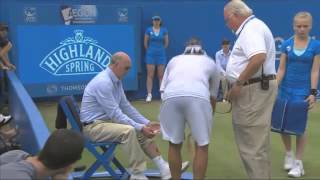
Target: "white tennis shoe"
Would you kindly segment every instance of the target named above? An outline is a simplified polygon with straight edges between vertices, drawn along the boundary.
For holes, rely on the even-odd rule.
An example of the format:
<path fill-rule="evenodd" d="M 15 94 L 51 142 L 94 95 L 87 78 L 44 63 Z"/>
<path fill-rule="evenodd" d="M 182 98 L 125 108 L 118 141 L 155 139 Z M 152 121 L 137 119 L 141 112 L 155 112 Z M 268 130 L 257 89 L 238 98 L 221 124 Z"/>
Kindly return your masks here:
<path fill-rule="evenodd" d="M 0 124 L 5 124 L 6 123 L 12 118 L 11 115 L 6 115 L 8 116 L 1 114 L 0 115 Z"/>
<path fill-rule="evenodd" d="M 160 171 L 161 179 L 163 180 L 167 180 L 171 179 L 171 174 L 169 166 L 169 164 L 167 163 L 164 168 L 163 167 Z M 186 171 L 190 164 L 189 161 L 186 161 L 182 163 L 181 170 L 182 174 L 185 170 Z"/>
<path fill-rule="evenodd" d="M 152 100 L 152 94 L 149 93 L 146 98 L 146 102 L 151 102 Z"/>
<path fill-rule="evenodd" d="M 302 176 L 306 173 L 305 172 L 303 168 L 303 164 L 301 160 L 296 160 L 295 159 L 293 168 L 289 171 L 288 176 L 290 177 L 297 178 Z"/>
<path fill-rule="evenodd" d="M 288 152 L 288 154 L 287 152 L 284 160 L 284 170 L 288 171 L 292 169 L 294 165 L 295 159 L 294 154 L 292 152 Z"/>

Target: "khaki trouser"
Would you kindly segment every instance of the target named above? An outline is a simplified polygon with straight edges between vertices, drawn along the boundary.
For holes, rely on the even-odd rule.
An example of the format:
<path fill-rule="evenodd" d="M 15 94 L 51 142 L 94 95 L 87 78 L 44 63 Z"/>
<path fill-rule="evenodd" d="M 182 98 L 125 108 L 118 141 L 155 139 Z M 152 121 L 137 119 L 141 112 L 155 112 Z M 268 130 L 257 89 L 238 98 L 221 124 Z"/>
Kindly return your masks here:
<path fill-rule="evenodd" d="M 144 152 L 148 146 L 153 140 L 147 138 L 141 133 L 136 131 L 132 126 L 128 125 L 113 123 L 109 121 L 108 122 L 100 120 L 97 120 L 93 123 L 83 127 L 83 131 L 86 136 L 95 142 L 114 141 L 122 143 L 122 147 L 124 154 L 128 156 L 129 164 L 130 169 L 131 173 L 138 173 L 143 172 L 146 168 L 146 161 L 145 157 Z"/>
<path fill-rule="evenodd" d="M 224 76 L 222 79 L 221 77 L 221 84 L 223 96 L 223 99 L 226 99 L 226 95 L 229 89 L 229 85 L 227 80 Z"/>
<path fill-rule="evenodd" d="M 243 87 L 237 99 L 233 100 L 232 103 L 233 127 L 235 135 L 235 139 L 238 147 L 239 152 L 248 176 L 251 179 L 270 179 L 270 160 L 269 156 L 270 136 L 271 116 L 273 107 L 277 93 L 277 84 L 276 80 L 271 80 L 269 86 L 269 90 L 262 90 L 260 83 L 251 84 Z"/>

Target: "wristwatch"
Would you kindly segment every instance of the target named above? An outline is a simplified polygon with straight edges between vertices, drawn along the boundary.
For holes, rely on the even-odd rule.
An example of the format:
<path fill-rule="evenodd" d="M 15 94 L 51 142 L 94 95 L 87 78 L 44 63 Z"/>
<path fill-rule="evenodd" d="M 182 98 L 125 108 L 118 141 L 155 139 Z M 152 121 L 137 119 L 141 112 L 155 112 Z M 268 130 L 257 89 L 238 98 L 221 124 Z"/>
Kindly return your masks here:
<path fill-rule="evenodd" d="M 318 92 L 318 90 L 316 89 L 310 89 L 310 95 L 312 95 L 317 96 Z"/>
<path fill-rule="evenodd" d="M 238 86 L 242 86 L 247 82 L 245 80 L 241 80 L 237 79 L 236 84 Z"/>

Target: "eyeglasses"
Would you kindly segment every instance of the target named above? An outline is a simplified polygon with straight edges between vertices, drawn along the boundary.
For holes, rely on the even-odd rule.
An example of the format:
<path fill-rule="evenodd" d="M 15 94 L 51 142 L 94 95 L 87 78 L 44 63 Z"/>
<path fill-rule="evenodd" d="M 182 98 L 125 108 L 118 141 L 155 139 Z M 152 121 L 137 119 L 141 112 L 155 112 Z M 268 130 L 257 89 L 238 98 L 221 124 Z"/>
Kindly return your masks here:
<path fill-rule="evenodd" d="M 153 21 L 160 21 L 160 19 L 153 19 Z"/>

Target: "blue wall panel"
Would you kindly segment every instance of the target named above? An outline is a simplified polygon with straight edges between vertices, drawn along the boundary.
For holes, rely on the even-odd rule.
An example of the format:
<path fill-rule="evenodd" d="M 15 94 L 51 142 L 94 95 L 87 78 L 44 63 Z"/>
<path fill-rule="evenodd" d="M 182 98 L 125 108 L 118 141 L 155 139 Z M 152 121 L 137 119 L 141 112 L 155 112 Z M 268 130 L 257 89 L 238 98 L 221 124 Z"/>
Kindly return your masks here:
<path fill-rule="evenodd" d="M 11 8 L 15 13 L 8 11 L 9 16 L 5 17 L 9 21 L 10 31 L 10 38 L 14 45 L 11 56 L 17 67 L 17 75 L 32 97 L 39 97 L 54 96 L 70 94 L 81 94 L 88 81 L 97 73 L 106 68 L 111 58 L 112 54 L 118 51 L 124 51 L 129 54 L 132 60 L 132 67 L 123 81 L 125 90 L 138 90 L 138 83 L 137 72 L 140 68 L 140 47 L 135 44 L 141 42 L 140 31 L 141 10 L 136 7 L 109 6 L 92 4 L 88 5 L 80 1 L 70 1 L 66 2 L 56 1 L 23 1 L 1 1 L 5 7 Z M 67 21 L 63 15 L 72 16 L 72 21 Z M 81 56 L 81 51 L 85 51 Z M 101 62 L 96 62 L 99 58 Z"/>
<path fill-rule="evenodd" d="M 126 87 L 127 90 L 135 90 L 130 94 L 134 97 L 143 97 L 145 94 L 145 80 L 146 72 L 144 60 L 144 51 L 142 41 L 145 29 L 151 25 L 151 17 L 154 15 L 160 15 L 163 20 L 163 24 L 169 31 L 170 44 L 167 50 L 168 59 L 182 52 L 185 43 L 192 35 L 201 38 L 208 55 L 213 56 L 216 51 L 220 49 L 220 43 L 223 38 L 228 38 L 233 41 L 236 38 L 226 26 L 223 17 L 223 6 L 230 0 L 164 0 L 160 1 L 156 0 L 138 0 L 134 1 L 124 0 L 119 1 L 109 0 L 67 0 L 0 0 L 1 5 L 0 10 L 0 21 L 9 22 L 10 28 L 11 38 L 15 44 L 20 43 L 18 37 L 18 26 L 23 25 L 34 26 L 47 25 L 54 28 L 58 25 L 62 27 L 64 23 L 61 14 L 61 6 L 67 5 L 74 9 L 80 9 L 81 5 L 94 5 L 97 9 L 97 14 L 94 24 L 85 24 L 85 26 L 100 25 L 132 25 L 135 32 L 134 39 L 134 58 L 137 65 L 135 74 L 138 82 L 134 82 L 137 87 L 133 88 Z M 293 34 L 292 25 L 292 19 L 295 13 L 299 11 L 308 11 L 312 13 L 314 20 L 313 29 L 310 34 L 315 38 L 320 38 L 320 18 L 318 9 L 320 4 L 318 0 L 310 0 L 306 1 L 300 0 L 270 0 L 266 1 L 252 0 L 246 0 L 247 4 L 253 9 L 256 16 L 266 22 L 270 27 L 276 39 L 277 50 L 279 50 L 279 46 L 283 40 L 288 38 Z M 20 49 L 16 46 L 11 55 L 12 58 L 18 66 L 23 57 L 18 57 L 20 54 Z M 23 77 L 21 69 L 30 67 L 19 67 L 18 70 L 19 77 Z M 33 86 L 37 88 L 37 84 L 32 84 L 28 89 L 31 93 Z M 156 97 L 158 89 L 156 82 L 154 90 Z M 121 40 L 120 43 L 126 44 L 127 40 Z M 23 61 L 35 61 L 27 59 Z M 67 93 L 62 91 L 60 94 Z M 87 80 L 91 77 L 88 75 Z M 107 43 L 115 43 L 111 41 Z"/>
<path fill-rule="evenodd" d="M 24 25 L 18 25 L 18 31 L 19 63 L 18 70 L 20 78 L 24 85 L 33 97 L 53 95 L 59 95 L 81 93 L 87 82 L 91 79 L 99 72 L 105 69 L 110 62 L 112 53 L 118 51 L 125 51 L 131 57 L 135 57 L 134 46 L 134 30 L 132 26 L 128 25 L 89 25 L 91 26 L 77 25 L 68 26 L 62 25 L 40 25 L 36 26 Z M 135 58 L 131 58 L 134 64 L 123 81 L 127 90 L 137 90 L 137 79 L 136 75 L 137 63 Z"/>

